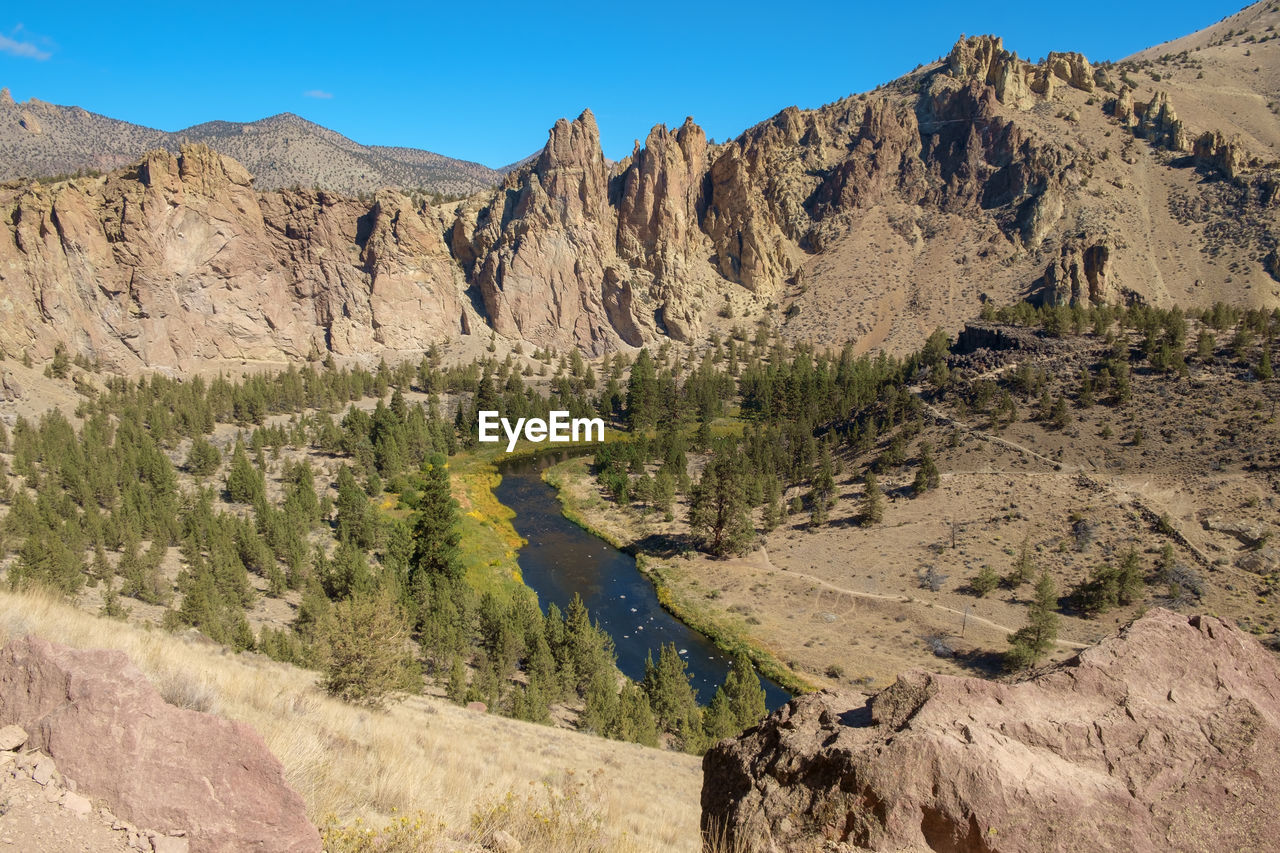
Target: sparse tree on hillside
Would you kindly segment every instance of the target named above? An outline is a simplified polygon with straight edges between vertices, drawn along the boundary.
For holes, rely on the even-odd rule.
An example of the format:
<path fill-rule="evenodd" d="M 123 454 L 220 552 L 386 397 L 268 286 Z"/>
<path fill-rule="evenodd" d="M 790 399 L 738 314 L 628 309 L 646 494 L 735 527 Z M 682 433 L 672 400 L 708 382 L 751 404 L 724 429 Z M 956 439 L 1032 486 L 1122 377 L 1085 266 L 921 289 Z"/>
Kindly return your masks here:
<path fill-rule="evenodd" d="M 737 461 L 726 453 L 716 453 L 708 463 L 690 497 L 689 524 L 694 532 L 704 537 L 708 551 L 717 556 L 742 553 L 749 547 L 754 535 Z"/>
<path fill-rule="evenodd" d="M 397 604 L 388 593 L 357 594 L 333 607 L 333 621 L 324 638 L 324 686 L 329 693 L 346 701 L 371 707 L 382 707 L 392 693 L 399 691 L 416 692 L 420 687 L 420 673 L 406 647 L 409 635 L 407 623 Z"/>
<path fill-rule="evenodd" d="M 464 570 L 458 548 L 460 533 L 458 526 L 458 505 L 452 495 L 447 465 L 443 456 L 435 455 L 424 464 L 418 511 L 414 518 L 413 537 L 414 544 L 410 574 L 411 586 L 418 586 L 424 576 L 444 576 L 454 580 L 461 578 Z"/>
<path fill-rule="evenodd" d="M 940 475 L 932 454 L 932 446 L 927 442 L 922 442 L 920 446 L 920 462 L 912 486 L 913 495 L 918 496 L 929 490 L 938 487 L 940 480 Z"/>
<path fill-rule="evenodd" d="M 864 525 L 879 524 L 883 519 L 883 495 L 874 472 L 869 471 L 866 475 L 864 481 L 864 494 L 862 503 L 861 520 Z"/>
<path fill-rule="evenodd" d="M 1034 597 L 1028 609 L 1028 623 L 1009 637 L 1011 647 L 1005 657 L 1006 667 L 1011 670 L 1025 669 L 1035 665 L 1049 653 L 1057 639 L 1059 619 L 1057 612 L 1057 589 L 1052 577 L 1046 572 L 1042 572 L 1036 583 Z"/>

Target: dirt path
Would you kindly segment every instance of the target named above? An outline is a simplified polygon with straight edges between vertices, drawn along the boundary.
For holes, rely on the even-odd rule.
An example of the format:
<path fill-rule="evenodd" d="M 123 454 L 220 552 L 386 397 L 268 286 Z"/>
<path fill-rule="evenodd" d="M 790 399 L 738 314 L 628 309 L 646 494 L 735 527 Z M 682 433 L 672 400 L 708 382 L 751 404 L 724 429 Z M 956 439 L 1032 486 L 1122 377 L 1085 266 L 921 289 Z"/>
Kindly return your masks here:
<path fill-rule="evenodd" d="M 1211 571 L 1218 571 L 1220 567 L 1214 565 L 1207 555 L 1189 540 L 1176 523 L 1168 515 L 1149 505 L 1144 496 L 1111 482 L 1105 482 L 1094 476 L 1097 472 L 1049 458 L 1021 444 L 977 428 L 942 412 L 922 397 L 920 386 L 913 386 L 910 390 L 920 401 L 927 413 L 938 422 L 951 425 L 981 439 L 1017 452 L 1054 467 L 1055 471 L 1076 475 L 1079 485 L 1106 496 L 1121 509 L 1127 509 L 1149 524 L 1156 525 L 1164 519 L 1172 530 L 1170 537 L 1184 547 L 1200 565 Z"/>
<path fill-rule="evenodd" d="M 986 618 L 974 615 L 958 609 L 935 603 L 920 602 L 909 596 L 898 594 L 876 593 L 845 588 L 819 577 L 795 570 L 779 567 L 772 562 L 765 547 L 761 546 L 759 552 L 768 568 L 784 573 L 789 577 L 802 579 L 835 592 L 857 598 L 888 601 L 908 605 L 919 604 L 929 606 L 932 610 L 952 613 L 974 623 L 984 625 L 1007 635 L 1013 634 L 1017 630 Z M 1080 649 L 1088 648 L 1090 644 L 1060 639 L 1056 641 L 1058 646 L 1067 648 Z"/>

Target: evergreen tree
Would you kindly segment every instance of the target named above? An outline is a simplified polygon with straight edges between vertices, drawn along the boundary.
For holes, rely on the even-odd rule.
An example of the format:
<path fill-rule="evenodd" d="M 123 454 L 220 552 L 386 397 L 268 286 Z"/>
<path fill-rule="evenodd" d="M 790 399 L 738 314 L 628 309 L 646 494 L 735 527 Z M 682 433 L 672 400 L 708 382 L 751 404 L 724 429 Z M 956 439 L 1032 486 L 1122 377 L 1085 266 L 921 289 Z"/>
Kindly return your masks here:
<path fill-rule="evenodd" d="M 358 484 L 350 468 L 344 465 L 340 470 L 337 481 L 337 525 L 336 534 L 340 542 L 349 542 L 364 550 L 373 548 L 377 545 L 378 522 L 365 491 Z"/>
<path fill-rule="evenodd" d="M 862 503 L 861 520 L 863 525 L 879 524 L 883 519 L 883 495 L 874 472 L 868 471 L 864 480 L 864 494 Z"/>
<path fill-rule="evenodd" d="M 643 684 L 656 720 L 661 729 L 675 736 L 686 751 L 697 752 L 702 743 L 701 712 L 687 674 L 687 665 L 673 643 L 661 646 L 658 664 L 654 664 L 651 655 L 646 662 L 646 673 Z"/>
<path fill-rule="evenodd" d="M 189 473 L 198 478 L 202 479 L 214 473 L 221 463 L 221 455 L 216 447 L 202 436 L 197 436 L 194 440 L 186 458 L 184 466 Z"/>
<path fill-rule="evenodd" d="M 417 692 L 420 687 L 420 675 L 411 656 L 407 654 L 408 626 L 398 606 L 386 591 L 379 593 L 362 593 L 334 606 L 332 626 L 325 636 L 324 688 L 331 694 L 347 701 L 371 707 L 381 707 L 392 693 L 399 691 Z"/>
<path fill-rule="evenodd" d="M 464 703 L 468 690 L 467 671 L 460 654 L 453 654 L 447 681 L 446 692 L 449 698 L 456 703 L 460 704 Z"/>
<path fill-rule="evenodd" d="M 703 723 L 706 740 L 709 744 L 714 744 L 725 738 L 734 736 L 741 730 L 730 707 L 730 703 L 724 688 L 720 686 L 714 695 L 711 702 L 703 713 Z"/>
<path fill-rule="evenodd" d="M 829 509 L 835 492 L 834 469 L 829 445 L 824 443 L 820 454 L 818 467 L 812 482 L 811 499 L 811 524 L 816 527 L 826 523 Z"/>
<path fill-rule="evenodd" d="M 1011 646 L 1005 657 L 1006 667 L 1011 670 L 1024 669 L 1035 665 L 1051 650 L 1057 639 L 1059 618 L 1056 611 L 1057 603 L 1056 585 L 1048 572 L 1042 572 L 1036 583 L 1034 597 L 1028 609 L 1028 624 L 1011 635 L 1009 639 Z"/>
<path fill-rule="evenodd" d="M 767 712 L 765 691 L 750 659 L 744 652 L 740 651 L 734 656 L 731 669 L 726 677 L 724 688 L 736 726 L 739 731 L 753 726 L 761 720 Z"/>
<path fill-rule="evenodd" d="M 1140 599 L 1143 593 L 1145 585 L 1145 578 L 1142 570 L 1140 558 L 1136 550 L 1131 548 L 1123 557 L 1117 575 L 1117 594 L 1118 602 L 1123 605 L 1128 605 Z"/>
<path fill-rule="evenodd" d="M 657 414 L 657 381 L 655 368 L 651 357 L 647 349 L 641 349 L 633 363 L 627 385 L 626 402 L 626 410 L 627 422 L 633 430 L 643 430 L 654 426 Z"/>
<path fill-rule="evenodd" d="M 242 443 L 238 442 L 234 451 L 226 482 L 226 489 L 231 500 L 240 503 L 255 503 L 265 492 L 263 480 L 259 472 L 250 461 Z"/>
<path fill-rule="evenodd" d="M 707 550 L 714 555 L 719 556 L 746 552 L 755 536 L 737 462 L 726 452 L 717 452 L 708 463 L 690 497 L 689 524 L 694 533 L 703 536 Z"/>
<path fill-rule="evenodd" d="M 1029 536 L 1023 538 L 1018 556 L 1010 573 L 1007 578 L 1007 582 L 1011 587 L 1016 588 L 1030 581 L 1034 574 L 1035 568 L 1031 553 L 1031 548 Z"/>
<path fill-rule="evenodd" d="M 447 464 L 442 456 L 436 455 L 424 465 L 421 490 L 413 531 L 414 548 L 411 563 L 410 583 L 415 588 L 421 584 L 423 576 L 444 576 L 454 580 L 462 579 L 464 568 L 458 548 L 460 533 L 458 525 L 458 505 L 452 495 Z"/>
<path fill-rule="evenodd" d="M 618 739 L 653 747 L 658 745 L 658 734 L 656 721 L 646 693 L 640 686 L 629 681 L 623 685 L 618 697 L 619 705 L 616 730 L 610 734 Z"/>
<path fill-rule="evenodd" d="M 927 442 L 922 442 L 920 448 L 920 462 L 912 486 L 913 495 L 918 496 L 929 490 L 938 487 L 940 480 L 940 475 L 932 454 L 932 446 Z"/>
<path fill-rule="evenodd" d="M 999 577 L 995 571 L 990 565 L 984 564 L 979 571 L 970 582 L 970 586 L 972 590 L 977 597 L 984 597 L 996 588 L 999 583 Z"/>

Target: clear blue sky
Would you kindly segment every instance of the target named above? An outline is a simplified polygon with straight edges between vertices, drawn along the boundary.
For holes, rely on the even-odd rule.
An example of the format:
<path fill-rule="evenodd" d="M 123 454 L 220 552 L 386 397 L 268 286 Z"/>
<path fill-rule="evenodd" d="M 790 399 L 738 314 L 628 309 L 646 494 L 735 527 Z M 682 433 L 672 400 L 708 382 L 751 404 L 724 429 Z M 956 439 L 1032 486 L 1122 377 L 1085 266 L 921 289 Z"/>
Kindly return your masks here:
<path fill-rule="evenodd" d="M 289 4 L 281 11 L 266 3 L 7 3 L 0 7 L 0 81 L 20 100 L 36 97 L 171 131 L 212 119 L 249 120 L 291 111 L 364 143 L 419 147 L 497 167 L 540 149 L 554 120 L 591 107 L 600 123 L 606 157 L 620 158 L 658 121 L 674 126 L 690 114 L 717 140 L 727 139 L 789 105 L 811 107 L 875 87 L 947 52 L 959 34 L 994 32 L 1022 56 L 1037 59 L 1051 50 L 1079 50 L 1092 60 L 1115 59 L 1208 25 L 1241 9 L 1241 0 L 1027 3 L 1021 4 L 764 2 L 499 3 L 471 5 L 454 1 L 446 4 L 340 3 Z"/>

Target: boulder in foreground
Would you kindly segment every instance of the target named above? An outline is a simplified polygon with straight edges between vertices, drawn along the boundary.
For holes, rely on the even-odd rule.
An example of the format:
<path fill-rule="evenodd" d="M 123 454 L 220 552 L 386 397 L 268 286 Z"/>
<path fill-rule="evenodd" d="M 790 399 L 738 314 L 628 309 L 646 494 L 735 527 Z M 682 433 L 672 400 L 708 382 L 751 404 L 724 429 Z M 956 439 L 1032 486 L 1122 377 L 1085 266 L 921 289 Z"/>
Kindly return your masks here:
<path fill-rule="evenodd" d="M 20 725 L 30 736 L 25 747 L 45 751 L 80 793 L 103 800 L 120 818 L 169 834 L 185 833 L 192 852 L 317 853 L 322 847 L 318 831 L 308 822 L 302 798 L 286 783 L 282 766 L 250 726 L 203 713 L 170 706 L 121 651 L 72 649 L 30 636 L 11 642 L 0 651 L 0 725 Z"/>
<path fill-rule="evenodd" d="M 721 833 L 750 850 L 792 852 L 826 850 L 927 850 L 953 852 L 1275 850 L 1280 826 L 1280 661 L 1246 633 L 1212 616 L 1184 616 L 1158 608 L 1070 661 L 1015 684 L 911 671 L 865 704 L 829 692 L 800 697 L 739 738 L 721 742 L 704 757 L 703 832 Z"/>

